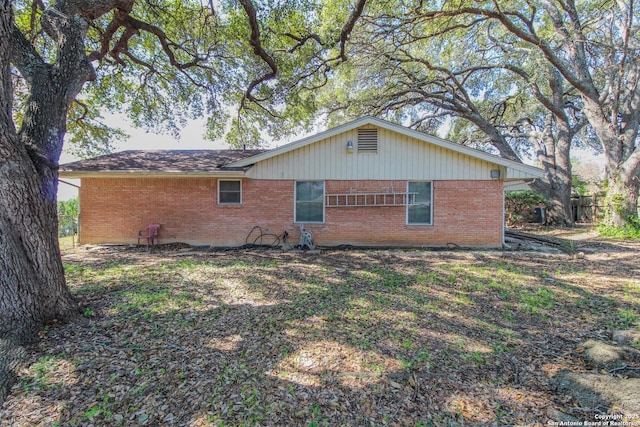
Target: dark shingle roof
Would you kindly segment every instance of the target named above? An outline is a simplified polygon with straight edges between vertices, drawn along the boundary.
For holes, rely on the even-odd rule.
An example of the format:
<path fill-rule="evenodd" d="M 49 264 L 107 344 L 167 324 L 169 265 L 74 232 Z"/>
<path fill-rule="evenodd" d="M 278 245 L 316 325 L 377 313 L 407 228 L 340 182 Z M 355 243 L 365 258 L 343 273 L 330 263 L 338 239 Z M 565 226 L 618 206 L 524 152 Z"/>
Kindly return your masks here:
<path fill-rule="evenodd" d="M 248 168 L 226 168 L 225 165 L 263 152 L 266 150 L 129 150 L 111 154 L 64 164 L 60 168 L 60 172 L 119 172 L 180 173 L 207 173 L 219 171 L 239 171 L 244 170 Z"/>

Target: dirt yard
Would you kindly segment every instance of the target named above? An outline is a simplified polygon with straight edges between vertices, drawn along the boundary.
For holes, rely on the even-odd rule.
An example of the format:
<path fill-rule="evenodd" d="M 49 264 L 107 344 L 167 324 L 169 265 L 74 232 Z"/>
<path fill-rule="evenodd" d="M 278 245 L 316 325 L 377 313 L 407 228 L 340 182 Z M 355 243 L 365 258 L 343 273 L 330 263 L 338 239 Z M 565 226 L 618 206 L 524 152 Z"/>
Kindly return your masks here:
<path fill-rule="evenodd" d="M 640 323 L 640 242 L 603 241 L 587 231 L 545 233 L 566 239 L 568 252 L 520 251 L 325 250 L 318 253 L 283 252 L 260 249 L 216 251 L 179 246 L 160 247 L 150 254 L 136 248 L 78 248 L 64 251 L 68 282 L 81 305 L 84 317 L 72 325 L 48 325 L 35 346 L 27 348 L 28 362 L 0 411 L 0 425 L 63 426 L 344 425 L 547 425 L 549 421 L 586 420 L 623 413 L 633 422 L 634 408 L 603 393 L 589 404 L 559 383 L 570 375 L 598 374 L 621 381 L 640 373 L 639 362 L 631 357 L 622 368 L 595 367 L 583 356 L 585 341 L 610 343 L 613 330 L 637 330 Z M 637 350 L 637 344 L 628 345 L 625 355 Z"/>

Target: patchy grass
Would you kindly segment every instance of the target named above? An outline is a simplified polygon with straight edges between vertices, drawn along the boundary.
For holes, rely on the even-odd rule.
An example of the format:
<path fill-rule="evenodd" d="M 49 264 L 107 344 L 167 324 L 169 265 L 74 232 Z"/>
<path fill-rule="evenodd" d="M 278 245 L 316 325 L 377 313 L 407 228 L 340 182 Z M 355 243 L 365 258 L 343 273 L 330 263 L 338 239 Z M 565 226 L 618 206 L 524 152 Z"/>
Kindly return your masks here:
<path fill-rule="evenodd" d="M 315 255 L 233 251 L 187 255 L 168 251 L 150 254 L 113 249 L 100 253 L 74 253 L 65 264 L 68 282 L 81 304 L 85 319 L 74 324 L 52 327 L 43 332 L 39 343 L 30 349 L 30 361 L 0 413 L 0 425 L 306 425 L 467 425 L 471 424 L 546 425 L 548 407 L 568 411 L 574 403 L 552 393 L 547 380 L 559 370 L 576 368 L 570 354 L 578 341 L 601 336 L 607 328 L 630 327 L 639 323 L 640 289 L 637 253 L 624 251 L 575 259 L 565 255 L 490 252 L 338 251 Z"/>
<path fill-rule="evenodd" d="M 60 372 L 69 369 L 68 362 L 65 358 L 65 352 L 57 355 L 46 355 L 41 357 L 34 363 L 29 366 L 25 375 L 20 378 L 19 387 L 28 393 L 35 393 L 40 390 L 46 391 L 53 388 L 63 385 L 55 380 Z"/>
<path fill-rule="evenodd" d="M 597 230 L 602 237 L 607 237 L 620 240 L 631 239 L 640 240 L 640 223 L 637 217 L 632 219 L 631 223 L 627 224 L 622 227 L 618 227 L 601 223 L 597 228 Z"/>

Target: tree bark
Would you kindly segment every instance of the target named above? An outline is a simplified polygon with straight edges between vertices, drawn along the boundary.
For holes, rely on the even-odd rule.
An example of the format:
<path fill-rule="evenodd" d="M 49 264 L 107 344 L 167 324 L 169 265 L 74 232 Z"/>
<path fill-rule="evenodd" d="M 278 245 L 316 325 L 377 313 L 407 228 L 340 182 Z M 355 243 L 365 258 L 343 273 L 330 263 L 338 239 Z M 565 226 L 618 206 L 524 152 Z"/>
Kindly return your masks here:
<path fill-rule="evenodd" d="M 551 224 L 570 226 L 574 224 L 574 220 L 571 205 L 572 183 L 572 174 L 570 154 L 571 144 L 576 131 L 570 124 L 562 109 L 556 109 L 556 113 L 550 113 L 545 128 L 534 143 L 537 148 L 536 157 L 542 164 L 546 177 L 546 182 L 536 181 L 533 186 L 538 191 L 544 194 L 550 202 L 547 208 L 547 221 Z M 553 101 L 556 106 L 564 103 L 560 90 L 554 90 Z"/>
<path fill-rule="evenodd" d="M 550 177 L 548 172 L 547 177 L 554 180 L 552 184 L 539 181 L 534 182 L 532 188 L 536 191 L 543 194 L 549 202 L 547 206 L 547 224 L 570 226 L 574 224 L 571 206 L 571 183 L 568 184 L 563 180 L 556 177 Z"/>
<path fill-rule="evenodd" d="M 544 141 L 535 141 L 533 133 L 529 138 L 537 149 L 536 157 L 540 161 L 545 172 L 546 181 L 536 180 L 531 186 L 534 190 L 543 194 L 549 201 L 547 208 L 547 223 L 570 226 L 574 223 L 571 208 L 572 178 L 570 155 L 571 142 L 575 133 L 567 121 L 563 121 L 561 117 L 555 116 L 555 126 L 549 126 L 540 138 Z M 491 143 L 500 153 L 502 157 L 521 162 L 517 155 L 497 129 L 486 120 L 480 117 L 462 116 L 470 120 L 489 136 Z M 554 135 L 553 128 L 559 129 L 558 135 Z"/>
<path fill-rule="evenodd" d="M 610 125 L 602 108 L 594 102 L 585 98 L 585 111 L 595 132 L 598 136 L 604 149 L 606 161 L 606 175 L 608 182 L 607 195 L 605 201 L 605 212 L 604 223 L 618 227 L 628 225 L 630 221 L 637 220 L 638 216 L 637 208 L 638 192 L 640 188 L 640 146 L 636 146 L 639 122 L 637 117 L 628 121 L 623 132 Z"/>
<path fill-rule="evenodd" d="M 13 18 L 10 0 L 0 0 L 0 7 L 0 404 L 4 401 L 25 353 L 20 344 L 29 340 L 42 322 L 57 318 L 67 318 L 78 312 L 66 286 L 56 238 L 57 234 L 57 223 L 55 194 L 56 174 L 51 169 L 45 174 L 38 173 L 16 131 L 12 118 L 13 84 L 10 72 L 10 60 L 12 49 Z M 48 189 L 48 198 L 41 196 Z"/>
<path fill-rule="evenodd" d="M 605 223 L 618 227 L 622 227 L 629 224 L 636 226 L 640 226 L 638 219 L 638 194 L 640 190 L 640 185 L 637 172 L 630 175 L 618 170 L 617 172 L 608 174 L 609 184 L 605 201 Z"/>
<path fill-rule="evenodd" d="M 619 226 L 626 225 L 637 218 L 636 206 L 640 175 L 640 145 L 636 142 L 640 131 L 640 63 L 636 50 L 638 39 L 636 30 L 638 18 L 634 2 L 611 2 L 610 7 L 598 9 L 591 8 L 589 3 L 568 0 L 535 2 L 528 10 L 507 10 L 509 2 L 487 2 L 486 7 L 476 2 L 462 2 L 458 8 L 434 10 L 421 14 L 425 18 L 447 18 L 465 15 L 487 18 L 500 23 L 506 31 L 540 53 L 549 67 L 559 74 L 580 96 L 584 105 L 582 111 L 600 140 L 606 157 L 609 186 L 605 223 Z M 615 23 L 615 31 L 599 31 L 598 25 L 584 24 L 590 22 Z"/>
<path fill-rule="evenodd" d="M 57 173 L 51 170 L 46 173 L 36 170 L 25 149 L 20 149 L 17 136 L 6 142 L 4 134 L 0 146 L 0 158 L 4 159 L 0 172 L 0 336 L 14 336 L 22 340 L 28 340 L 41 324 L 59 319 L 66 320 L 77 314 L 76 305 L 66 285 L 57 239 L 57 207 L 56 203 Z"/>
<path fill-rule="evenodd" d="M 43 26 L 59 47 L 55 65 L 46 64 L 20 31 L 14 25 L 10 0 L 2 0 L 0 12 L 0 93 L 2 104 L 0 115 L 0 208 L 0 337 L 9 337 L 17 343 L 27 341 L 43 323 L 72 318 L 78 314 L 77 306 L 66 284 L 57 238 L 57 167 L 63 143 L 68 107 L 87 80 L 91 78 L 93 70 L 86 60 L 83 41 L 88 22 L 71 14 L 61 14 L 59 10 L 51 16 L 43 13 Z M 12 80 L 8 63 L 14 63 L 29 85 L 30 92 L 20 132 L 16 131 L 11 113 L 12 99 Z"/>
<path fill-rule="evenodd" d="M 569 20 L 565 21 L 558 5 L 551 2 L 544 3 L 546 9 L 568 57 L 570 67 L 564 67 L 560 51 L 552 52 L 546 43 L 536 43 L 544 51 L 546 57 L 578 91 L 584 103 L 584 113 L 601 142 L 606 159 L 608 186 L 604 222 L 618 227 L 627 225 L 637 220 L 637 205 L 640 174 L 640 148 L 637 144 L 640 121 L 640 92 L 638 84 L 640 80 L 640 64 L 630 41 L 638 38 L 632 34 L 635 23 L 633 3 L 622 2 L 609 8 L 610 18 L 616 16 L 620 27 L 617 32 L 609 32 L 610 37 L 599 41 L 601 45 L 606 47 L 598 59 L 603 63 L 598 67 L 603 76 L 612 76 L 600 81 L 594 79 L 590 72 L 591 54 L 586 47 L 589 36 L 582 31 L 589 27 L 581 24 L 582 17 L 575 1 L 563 3 L 562 9 L 568 13 Z M 605 52 L 616 52 L 615 56 Z"/>

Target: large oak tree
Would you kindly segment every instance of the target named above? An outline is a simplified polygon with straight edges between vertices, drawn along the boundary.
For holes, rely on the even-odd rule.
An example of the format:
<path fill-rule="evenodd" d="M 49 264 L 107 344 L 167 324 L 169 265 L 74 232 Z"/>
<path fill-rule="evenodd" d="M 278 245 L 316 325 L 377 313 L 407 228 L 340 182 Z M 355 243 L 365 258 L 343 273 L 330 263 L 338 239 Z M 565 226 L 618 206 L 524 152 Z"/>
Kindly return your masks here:
<path fill-rule="evenodd" d="M 99 122 L 104 109 L 128 115 L 135 125 L 175 132 L 190 118 L 207 116 L 209 137 L 227 134 L 227 141 L 236 146 L 260 144 L 262 129 L 268 129 L 284 104 L 287 117 L 296 118 L 296 106 L 305 104 L 299 94 L 310 87 L 318 74 L 325 75 L 331 67 L 345 61 L 344 46 L 367 0 L 344 6 L 340 17 L 333 15 L 329 25 L 319 18 L 335 3 L 299 0 L 288 2 L 255 2 L 251 0 L 227 0 L 215 2 L 147 0 L 0 0 L 0 404 L 13 380 L 23 352 L 20 344 L 30 339 L 44 323 L 74 319 L 79 313 L 77 304 L 66 284 L 57 239 L 57 192 L 58 164 L 66 135 L 77 153 L 91 155 L 108 151 L 114 138 L 122 137 L 122 133 Z M 238 108 L 230 126 L 232 108 Z"/>
<path fill-rule="evenodd" d="M 370 5 L 351 41 L 351 60 L 349 66 L 342 67 L 327 87 L 325 100 L 319 103 L 333 117 L 352 117 L 364 114 L 381 115 L 417 128 L 433 132 L 448 128 L 448 138 L 464 144 L 472 144 L 479 148 L 491 150 L 510 160 L 521 161 L 525 156 L 537 159 L 546 172 L 546 179 L 534 182 L 535 188 L 546 195 L 550 202 L 549 217 L 556 223 L 572 223 L 570 149 L 587 122 L 580 110 L 580 100 L 560 75 L 547 67 L 544 60 L 528 51 L 511 49 L 496 29 L 496 25 L 485 19 L 466 23 L 457 20 L 436 21 L 422 16 L 420 10 L 402 6 L 403 1 Z"/>
<path fill-rule="evenodd" d="M 260 138 L 259 127 L 279 113 L 266 105 L 282 105 L 286 95 L 295 98 L 296 90 L 345 59 L 344 46 L 367 0 L 360 0 L 344 8 L 343 15 L 327 24 L 318 19 L 333 2 L 256 2 L 245 0 L 215 2 L 138 0 L 88 0 L 20 1 L 0 0 L 0 306 L 0 337 L 12 336 L 19 341 L 29 337 L 44 322 L 69 319 L 78 314 L 77 306 L 66 285 L 57 240 L 56 196 L 58 163 L 68 129 L 76 141 L 86 142 L 87 136 L 98 141 L 81 148 L 87 153 L 103 150 L 113 132 L 95 122 L 101 109 L 124 112 L 138 125 L 176 131 L 188 118 L 207 115 L 210 135 L 219 135 L 230 129 L 230 141 L 253 146 Z M 239 107 L 231 128 L 228 124 L 233 107 Z"/>
<path fill-rule="evenodd" d="M 638 23 L 640 15 L 633 1 L 517 0 L 462 0 L 438 2 L 400 0 L 370 3 L 347 49 L 353 67 L 341 67 L 342 75 L 330 85 L 328 111 L 348 116 L 365 112 L 382 115 L 421 127 L 441 123 L 444 117 L 457 116 L 471 122 L 504 157 L 519 158 L 517 147 L 525 140 L 547 172 L 547 183 L 538 183 L 538 188 L 551 196 L 555 215 L 570 222 L 569 198 L 571 177 L 569 151 L 574 142 L 591 145 L 596 137 L 606 158 L 607 190 L 606 222 L 618 226 L 637 221 L 638 191 L 640 187 L 640 150 L 638 146 L 638 130 L 640 126 L 640 73 Z M 327 103 L 317 99 L 311 110 L 327 108 Z M 535 102 L 514 103 L 515 98 L 522 100 L 525 93 Z M 504 107 L 520 108 L 519 118 Z"/>
<path fill-rule="evenodd" d="M 546 66 L 557 72 L 580 97 L 582 104 L 582 111 L 600 142 L 606 158 L 606 172 L 608 181 L 606 222 L 619 227 L 637 219 L 638 194 L 640 187 L 640 150 L 638 142 L 638 132 L 640 127 L 640 40 L 638 33 L 640 16 L 633 0 L 619 1 L 534 0 L 518 1 L 461 1 L 445 2 L 441 8 L 433 9 L 421 2 L 416 4 L 416 12 L 422 17 L 431 21 L 454 20 L 471 28 L 478 22 L 493 22 L 505 34 L 504 45 L 512 47 L 507 54 L 525 50 L 543 58 Z"/>
<path fill-rule="evenodd" d="M 216 48 L 203 51 L 189 43 L 188 33 L 180 34 L 190 17 L 193 28 L 201 28 L 213 14 L 196 4 L 167 4 L 164 13 L 182 13 L 183 22 L 176 21 L 170 33 L 135 16 L 149 18 L 158 13 L 158 4 L 138 5 L 132 0 L 94 1 L 56 1 L 48 4 L 38 1 L 26 3 L 3 0 L 0 14 L 1 42 L 0 60 L 2 67 L 0 78 L 2 114 L 0 118 L 0 291 L 0 336 L 12 336 L 19 341 L 29 337 L 44 322 L 69 319 L 77 315 L 77 307 L 66 285 L 57 240 L 57 171 L 70 111 L 85 110 L 87 116 L 101 99 L 105 105 L 122 105 L 133 92 L 144 95 L 153 90 L 171 95 L 180 92 L 175 87 L 187 80 L 192 87 L 206 87 L 210 82 L 213 94 L 217 89 L 213 73 L 197 74 L 211 66 L 207 56 Z M 99 96 L 109 78 L 121 85 L 111 91 L 112 98 Z M 182 94 L 175 98 L 187 105 L 206 98 Z M 134 78 L 141 67 L 146 71 L 139 78 L 148 80 L 134 87 L 126 81 Z M 84 100 L 77 98 L 87 82 L 97 82 Z M 173 73 L 163 73 L 162 66 L 172 66 Z M 81 130 L 80 119 L 70 124 Z M 169 74 L 172 78 L 171 84 L 165 79 Z M 112 101 L 119 95 L 121 103 Z M 170 127 L 176 119 L 166 121 Z"/>

